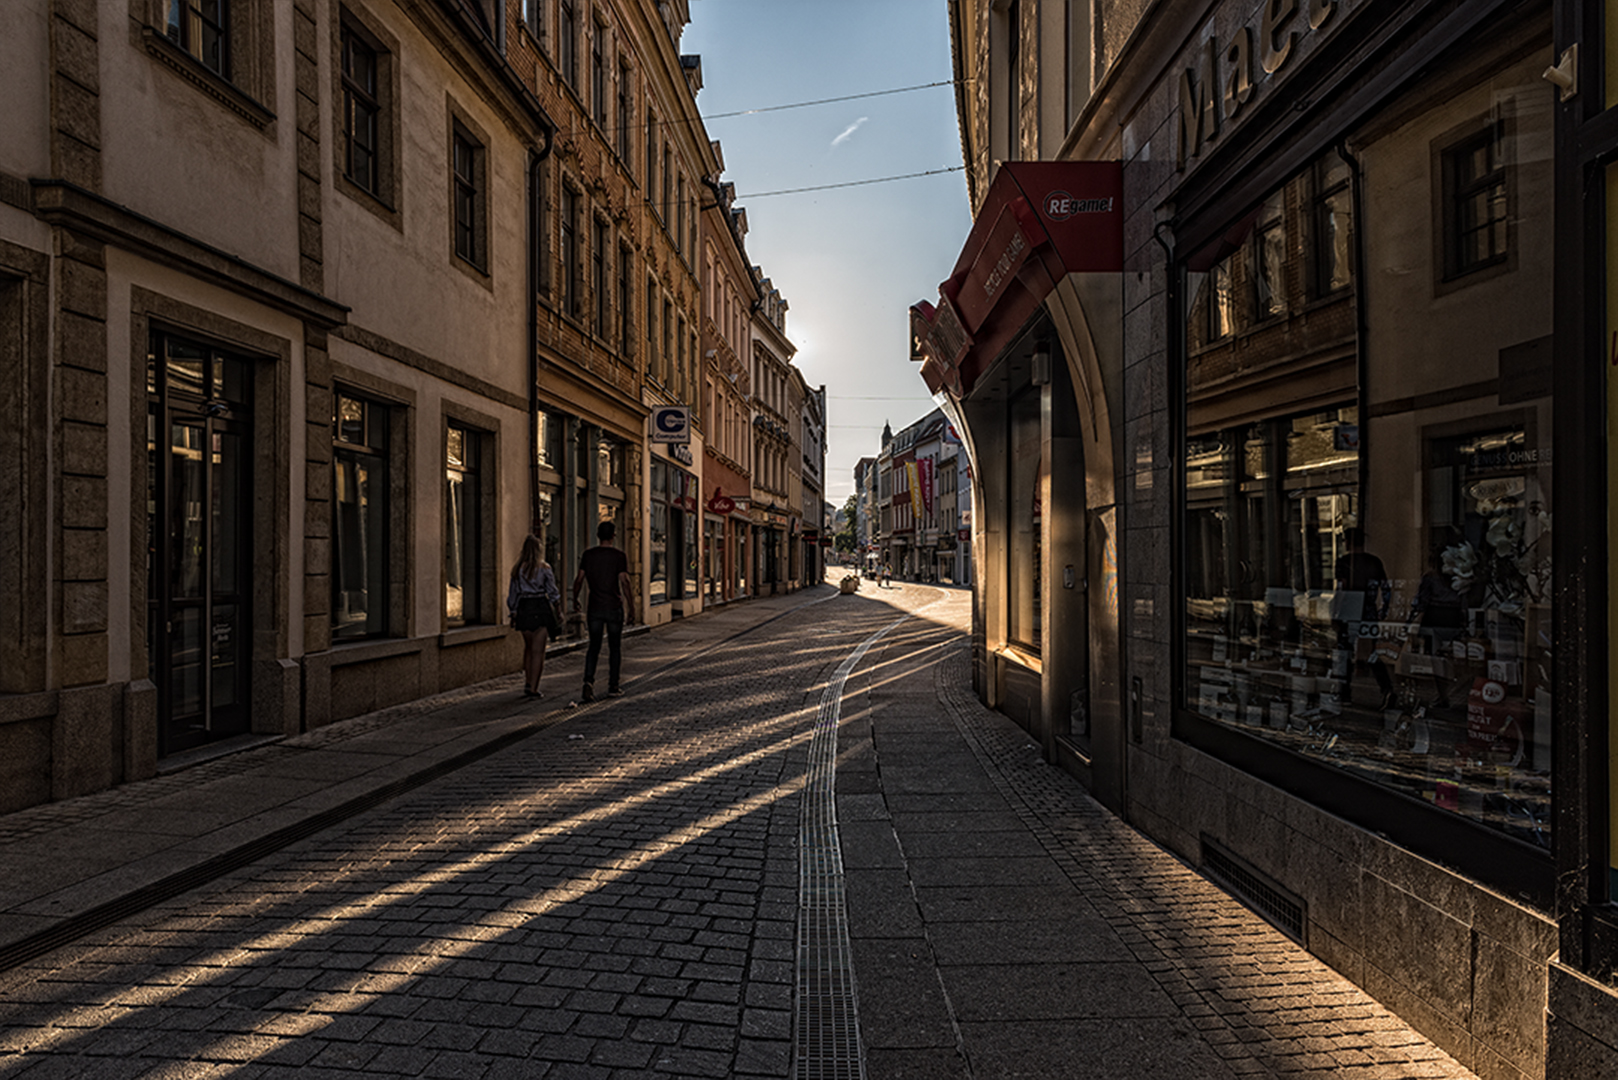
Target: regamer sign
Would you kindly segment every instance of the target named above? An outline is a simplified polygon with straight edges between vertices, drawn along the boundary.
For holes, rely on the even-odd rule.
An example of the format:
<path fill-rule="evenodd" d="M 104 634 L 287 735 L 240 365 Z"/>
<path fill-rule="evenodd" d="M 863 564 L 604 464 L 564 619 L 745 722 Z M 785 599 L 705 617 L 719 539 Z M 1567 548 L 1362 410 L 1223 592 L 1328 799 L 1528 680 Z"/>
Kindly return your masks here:
<path fill-rule="evenodd" d="M 1076 198 L 1066 191 L 1055 191 L 1046 196 L 1044 210 L 1045 216 L 1052 221 L 1065 221 L 1079 214 L 1102 213 L 1112 213 L 1115 201 L 1113 197 L 1093 198 Z"/>

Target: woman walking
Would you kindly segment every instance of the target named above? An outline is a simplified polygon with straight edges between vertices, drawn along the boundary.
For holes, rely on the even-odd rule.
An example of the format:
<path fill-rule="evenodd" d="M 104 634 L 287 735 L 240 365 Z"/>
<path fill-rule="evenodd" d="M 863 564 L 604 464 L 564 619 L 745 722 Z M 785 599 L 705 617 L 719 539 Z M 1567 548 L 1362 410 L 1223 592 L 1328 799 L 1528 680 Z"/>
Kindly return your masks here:
<path fill-rule="evenodd" d="M 542 696 L 538 688 L 544 664 L 546 646 L 550 635 L 561 631 L 555 613 L 562 597 L 553 570 L 543 557 L 541 542 L 531 534 L 524 540 L 519 557 L 511 572 L 507 600 L 507 605 L 513 627 L 522 633 L 524 641 L 523 669 L 525 678 L 524 698 L 536 699 Z"/>

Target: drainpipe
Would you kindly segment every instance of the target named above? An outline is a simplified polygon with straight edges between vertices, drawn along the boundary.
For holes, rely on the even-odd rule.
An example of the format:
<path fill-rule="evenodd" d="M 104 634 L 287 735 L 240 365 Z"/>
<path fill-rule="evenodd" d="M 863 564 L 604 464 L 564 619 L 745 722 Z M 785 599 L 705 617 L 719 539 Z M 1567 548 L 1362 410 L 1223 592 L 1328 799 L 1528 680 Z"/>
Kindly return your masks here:
<path fill-rule="evenodd" d="M 541 275 L 541 223 L 538 210 L 540 168 L 549 153 L 550 140 L 546 138 L 540 151 L 529 150 L 527 176 L 527 234 L 528 254 L 527 293 L 527 338 L 528 444 L 526 452 L 530 460 L 530 534 L 537 534 L 539 523 L 539 464 L 537 458 L 537 444 L 539 431 L 538 362 L 537 352 L 538 340 L 537 298 Z"/>

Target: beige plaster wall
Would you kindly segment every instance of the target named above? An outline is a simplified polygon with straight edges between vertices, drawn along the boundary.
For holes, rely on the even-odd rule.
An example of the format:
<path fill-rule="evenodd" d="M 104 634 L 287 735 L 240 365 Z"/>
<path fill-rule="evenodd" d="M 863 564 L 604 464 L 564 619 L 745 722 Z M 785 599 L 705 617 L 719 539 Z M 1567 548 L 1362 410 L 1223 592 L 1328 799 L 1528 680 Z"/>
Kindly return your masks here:
<path fill-rule="evenodd" d="M 49 5 L 45 0 L 12 0 L 0 6 L 0 41 L 6 42 L 7 63 L 0 66 L 0 101 L 7 104 L 0 111 L 0 170 L 25 178 L 49 175 Z"/>
<path fill-rule="evenodd" d="M 276 98 L 261 103 L 278 116 L 261 131 L 146 52 L 127 3 L 98 3 L 101 83 L 118 91 L 100 96 L 104 195 L 140 214 L 174 225 L 187 234 L 294 282 L 299 278 L 293 98 L 291 3 L 272 4 Z"/>
<path fill-rule="evenodd" d="M 525 413 L 447 383 L 430 374 L 399 363 L 334 335 L 329 345 L 333 363 L 375 378 L 375 390 L 408 400 L 409 456 L 406 481 L 411 492 L 409 514 L 413 553 L 408 598 L 410 637 L 431 637 L 443 629 L 444 430 L 446 407 L 482 429 L 488 427 L 469 416 L 485 417 L 497 427 L 496 508 L 495 564 L 498 569 L 498 615 L 503 618 L 506 571 L 515 560 L 527 528 L 528 496 L 526 451 L 529 422 Z M 352 386 L 355 380 L 338 376 L 338 381 Z M 372 387 L 361 381 L 358 390 Z"/>
<path fill-rule="evenodd" d="M 399 228 L 332 184 L 324 185 L 326 294 L 351 307 L 350 324 L 381 335 L 526 398 L 526 313 L 521 297 L 526 290 L 525 148 L 506 132 L 503 118 L 484 105 L 440 54 L 390 5 L 375 5 L 366 12 L 397 38 L 400 55 L 398 122 L 402 140 L 397 204 L 403 228 Z M 457 265 L 450 240 L 450 100 L 491 141 L 485 150 L 489 182 L 488 275 Z M 323 175 L 331 176 L 334 147 L 323 139 Z M 330 36 L 331 20 L 322 18 L 319 33 Z M 333 72 L 323 68 L 323 82 L 330 84 Z"/>

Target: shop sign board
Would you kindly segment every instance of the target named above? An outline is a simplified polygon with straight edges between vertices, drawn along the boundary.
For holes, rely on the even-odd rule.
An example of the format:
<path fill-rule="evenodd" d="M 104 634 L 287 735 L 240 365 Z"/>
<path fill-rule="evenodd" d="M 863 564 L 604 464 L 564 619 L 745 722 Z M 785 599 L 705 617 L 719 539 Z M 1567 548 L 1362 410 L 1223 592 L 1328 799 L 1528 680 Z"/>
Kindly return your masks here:
<path fill-rule="evenodd" d="M 688 445 L 690 440 L 690 408 L 683 406 L 661 406 L 653 409 L 651 413 L 651 427 L 650 442 L 657 443 Z"/>
<path fill-rule="evenodd" d="M 708 501 L 706 505 L 709 511 L 721 515 L 730 514 L 738 508 L 735 500 L 724 495 L 721 488 L 716 487 L 714 495 Z"/>
<path fill-rule="evenodd" d="M 1211 141 L 1233 124 L 1259 90 L 1274 83 L 1274 79 L 1298 52 L 1295 46 L 1306 33 L 1322 30 L 1344 4 L 1355 6 L 1348 0 L 1264 0 L 1251 24 L 1239 28 L 1223 43 L 1211 35 L 1196 45 L 1179 77 L 1176 167 L 1181 170 Z"/>
<path fill-rule="evenodd" d="M 1030 221 L 1032 216 L 1026 199 L 1020 197 L 1009 200 L 1004 204 L 952 299 L 968 329 L 974 331 L 980 326 L 1011 284 L 1038 238 L 1038 224 Z"/>
<path fill-rule="evenodd" d="M 1117 273 L 1123 271 L 1123 191 L 1121 163 L 1115 161 L 1007 162 L 999 169 L 950 278 L 940 285 L 938 303 L 923 301 L 911 307 L 911 356 L 922 361 L 921 375 L 931 391 L 962 398 L 1056 284 L 1070 273 Z"/>

